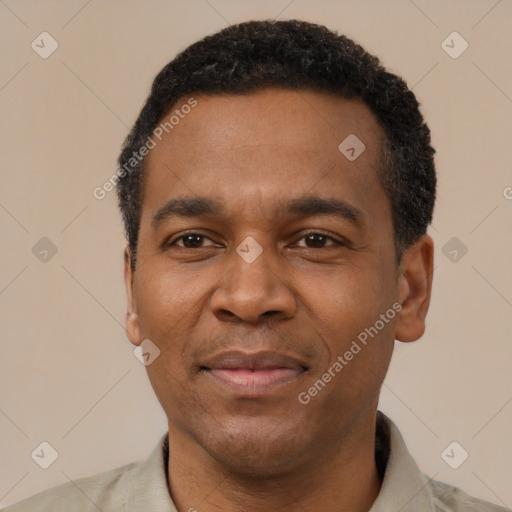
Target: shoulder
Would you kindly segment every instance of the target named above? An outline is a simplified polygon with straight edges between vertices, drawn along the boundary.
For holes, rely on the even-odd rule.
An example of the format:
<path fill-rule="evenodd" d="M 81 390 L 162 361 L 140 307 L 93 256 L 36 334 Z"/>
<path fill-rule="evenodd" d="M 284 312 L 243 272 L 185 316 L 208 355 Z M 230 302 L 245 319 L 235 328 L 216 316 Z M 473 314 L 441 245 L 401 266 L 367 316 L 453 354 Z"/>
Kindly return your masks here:
<path fill-rule="evenodd" d="M 436 511 L 441 512 L 510 512 L 510 509 L 505 508 L 477 498 L 470 496 L 460 489 L 449 484 L 433 480 L 430 483 L 433 499 Z"/>
<path fill-rule="evenodd" d="M 124 511 L 131 477 L 135 468 L 140 463 L 131 463 L 126 465 L 88 477 L 68 482 L 42 492 L 9 507 L 2 509 L 2 512 L 85 512 L 103 510 L 111 512 Z"/>

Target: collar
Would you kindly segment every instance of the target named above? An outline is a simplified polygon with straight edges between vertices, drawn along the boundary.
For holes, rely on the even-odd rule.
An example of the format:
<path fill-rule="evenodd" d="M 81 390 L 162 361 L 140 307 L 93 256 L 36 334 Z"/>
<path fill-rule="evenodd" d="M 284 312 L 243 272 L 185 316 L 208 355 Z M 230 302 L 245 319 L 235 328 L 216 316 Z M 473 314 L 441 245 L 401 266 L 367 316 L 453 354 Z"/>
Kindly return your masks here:
<path fill-rule="evenodd" d="M 381 452 L 381 460 L 388 455 L 384 470 L 384 476 L 380 492 L 377 498 L 369 512 L 389 512 L 389 510 L 404 512 L 416 512 L 420 510 L 424 512 L 436 512 L 430 488 L 431 479 L 422 474 L 416 463 L 408 451 L 404 440 L 395 424 L 386 416 L 378 410 L 377 417 L 376 454 L 377 465 L 379 468 L 379 444 Z"/>
<path fill-rule="evenodd" d="M 381 489 L 377 498 L 369 512 L 387 512 L 391 510 L 403 512 L 436 512 L 429 484 L 432 481 L 422 474 L 416 463 L 408 451 L 403 438 L 395 424 L 386 416 L 378 410 L 377 415 L 376 442 L 376 459 L 379 472 L 383 478 Z M 139 512 L 144 509 L 152 512 L 178 512 L 171 498 L 167 480 L 167 465 L 169 449 L 168 432 L 161 439 L 148 458 L 137 466 L 131 475 L 130 488 L 126 504 L 126 512 Z"/>
<path fill-rule="evenodd" d="M 167 471 L 169 448 L 168 431 L 161 439 L 148 458 L 137 466 L 136 470 L 131 475 L 130 489 L 128 493 L 126 504 L 125 512 L 139 512 L 144 510 L 154 512 L 178 512 L 171 498 L 167 477 Z"/>

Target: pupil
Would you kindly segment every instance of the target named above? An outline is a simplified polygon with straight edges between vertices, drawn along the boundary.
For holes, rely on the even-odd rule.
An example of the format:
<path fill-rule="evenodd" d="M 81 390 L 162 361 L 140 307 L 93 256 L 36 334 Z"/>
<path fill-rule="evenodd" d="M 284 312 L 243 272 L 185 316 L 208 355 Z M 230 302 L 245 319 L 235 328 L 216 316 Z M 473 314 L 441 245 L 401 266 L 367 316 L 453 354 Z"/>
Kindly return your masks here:
<path fill-rule="evenodd" d="M 324 236 L 322 235 L 310 235 L 306 238 L 310 241 L 312 241 L 314 246 L 317 247 L 319 244 L 322 248 L 323 245 L 322 242 L 324 240 Z M 316 243 L 315 245 L 315 238 L 317 243 L 318 241 L 319 243 L 320 244 Z"/>
<path fill-rule="evenodd" d="M 202 239 L 201 235 L 187 235 L 184 239 L 184 245 L 187 247 L 195 247 L 200 246 Z"/>

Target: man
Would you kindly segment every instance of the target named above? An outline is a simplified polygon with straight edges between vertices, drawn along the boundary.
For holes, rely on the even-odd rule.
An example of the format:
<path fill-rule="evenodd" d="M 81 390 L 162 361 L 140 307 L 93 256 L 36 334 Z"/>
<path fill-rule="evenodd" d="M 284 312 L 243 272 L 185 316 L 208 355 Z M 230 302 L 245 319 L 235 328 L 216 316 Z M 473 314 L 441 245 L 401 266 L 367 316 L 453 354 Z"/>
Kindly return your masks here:
<path fill-rule="evenodd" d="M 506 509 L 470 497 L 460 490 L 421 475 L 394 423 L 377 410 L 379 392 L 391 358 L 395 339 L 408 343 L 422 337 L 431 293 L 434 241 L 425 233 L 432 218 L 436 181 L 430 135 L 414 96 L 399 77 L 385 71 L 377 59 L 350 40 L 320 26 L 298 21 L 261 21 L 232 26 L 187 48 L 162 70 L 119 158 L 118 192 L 128 243 L 125 253 L 125 278 L 128 301 L 126 332 L 146 364 L 149 378 L 168 419 L 168 432 L 145 462 L 130 465 L 49 490 L 10 508 L 14 511 L 245 511 L 339 511 L 362 512 L 498 511 Z"/>

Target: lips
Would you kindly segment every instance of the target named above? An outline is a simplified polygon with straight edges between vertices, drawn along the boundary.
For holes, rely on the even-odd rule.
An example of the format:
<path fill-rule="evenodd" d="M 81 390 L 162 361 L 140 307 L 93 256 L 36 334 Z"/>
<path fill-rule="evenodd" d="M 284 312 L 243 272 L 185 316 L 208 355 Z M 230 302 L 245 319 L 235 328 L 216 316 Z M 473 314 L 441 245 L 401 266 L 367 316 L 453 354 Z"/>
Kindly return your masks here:
<path fill-rule="evenodd" d="M 308 367 L 295 358 L 276 352 L 261 352 L 250 354 L 237 351 L 232 351 L 217 355 L 207 360 L 201 368 L 203 372 L 213 379 L 219 385 L 241 396 L 256 397 L 271 393 L 282 387 L 291 383 L 307 371 Z"/>

